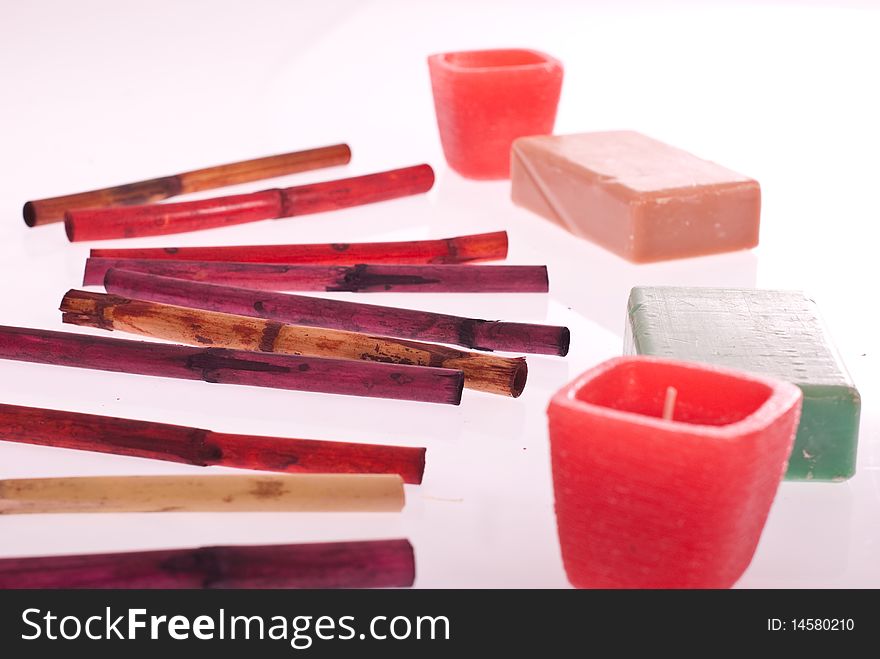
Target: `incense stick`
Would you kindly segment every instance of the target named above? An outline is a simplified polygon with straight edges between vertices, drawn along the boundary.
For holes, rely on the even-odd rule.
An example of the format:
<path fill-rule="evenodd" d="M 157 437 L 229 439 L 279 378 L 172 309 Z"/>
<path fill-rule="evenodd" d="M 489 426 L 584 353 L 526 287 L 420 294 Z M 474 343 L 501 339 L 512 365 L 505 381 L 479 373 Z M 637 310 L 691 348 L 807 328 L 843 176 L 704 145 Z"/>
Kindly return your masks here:
<path fill-rule="evenodd" d="M 410 587 L 414 581 L 415 571 L 413 549 L 408 540 L 394 540 L 287 545 L 226 546 L 118 553 L 0 559 L 0 589 L 79 588 L 197 589 L 204 588 L 347 588 Z"/>
<path fill-rule="evenodd" d="M 109 330 L 117 330 L 189 344 L 247 350 L 449 368 L 464 371 L 464 387 L 514 397 L 519 396 L 525 386 L 528 372 L 525 358 L 507 358 L 465 351 L 438 345 L 336 330 L 282 324 L 264 319 L 124 298 L 114 295 L 72 290 L 64 296 L 60 306 L 64 322 Z"/>
<path fill-rule="evenodd" d="M 221 433 L 190 427 L 56 410 L 0 404 L 0 440 L 21 443 L 168 461 L 202 467 L 217 466 L 283 473 L 331 473 L 400 474 L 406 483 L 421 483 L 425 464 L 425 448 Z"/>
<path fill-rule="evenodd" d="M 86 262 L 83 285 L 101 285 L 107 270 L 114 268 L 169 277 L 263 290 L 288 291 L 356 292 L 533 293 L 546 293 L 549 289 L 547 266 L 509 265 L 402 265 L 391 264 L 343 266 L 329 265 L 298 265 L 130 259 L 90 258 Z"/>
<path fill-rule="evenodd" d="M 507 231 L 489 233 L 431 240 L 367 243 L 298 244 L 276 245 L 96 249 L 92 249 L 89 256 L 97 258 L 216 261 L 296 264 L 324 264 L 347 265 L 384 263 L 409 264 L 449 264 L 491 260 L 504 260 L 508 251 Z"/>
<path fill-rule="evenodd" d="M 568 352 L 570 337 L 569 329 L 564 327 L 476 319 L 422 311 L 263 291 L 209 284 L 120 270 L 110 269 L 105 277 L 104 284 L 107 292 L 127 297 L 201 309 L 265 318 L 286 323 L 445 343 L 483 350 L 500 350 L 522 353 L 564 355 Z"/>
<path fill-rule="evenodd" d="M 459 405 L 463 386 L 463 374 L 459 371 L 427 367 L 261 353 L 213 348 L 197 348 L 35 329 L 0 326 L 0 359 L 4 359 L 182 379 L 284 389 Z"/>
<path fill-rule="evenodd" d="M 76 209 L 150 203 L 178 195 L 333 166 L 347 164 L 351 157 L 350 148 L 343 143 L 331 146 L 242 161 L 179 174 L 80 193 L 26 202 L 23 209 L 24 221 L 29 227 L 63 221 L 65 211 Z"/>
<path fill-rule="evenodd" d="M 65 227 L 69 241 L 78 241 L 163 235 L 232 225 L 268 219 L 283 218 L 344 208 L 387 200 L 427 192 L 433 185 L 435 175 L 429 165 L 418 165 L 369 175 L 280 189 L 271 189 L 253 193 L 186 202 L 107 208 L 72 210 L 65 213 Z"/>
<path fill-rule="evenodd" d="M 399 512 L 404 506 L 403 480 L 397 475 L 350 475 L 302 474 L 301 475 L 115 476 L 0 480 L 0 514 L 148 512 Z"/>

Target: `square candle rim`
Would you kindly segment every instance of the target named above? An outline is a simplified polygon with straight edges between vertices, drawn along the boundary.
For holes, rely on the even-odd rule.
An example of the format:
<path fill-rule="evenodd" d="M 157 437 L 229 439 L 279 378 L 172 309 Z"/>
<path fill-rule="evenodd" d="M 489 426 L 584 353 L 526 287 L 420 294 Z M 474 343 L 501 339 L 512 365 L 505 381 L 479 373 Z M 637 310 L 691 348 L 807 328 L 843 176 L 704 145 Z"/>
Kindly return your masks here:
<path fill-rule="evenodd" d="M 601 411 L 605 416 L 632 424 L 655 428 L 659 431 L 682 433 L 703 436 L 711 436 L 716 439 L 735 439 L 751 431 L 757 431 L 767 427 L 780 416 L 778 409 L 787 410 L 802 398 L 802 392 L 797 386 L 785 381 L 733 369 L 706 364 L 642 355 L 616 357 L 605 361 L 583 373 L 555 394 L 551 400 L 550 406 L 559 405 L 578 411 Z M 768 386 L 771 391 L 767 399 L 754 411 L 740 420 L 724 425 L 710 425 L 671 420 L 635 413 L 595 404 L 576 398 L 576 394 L 586 383 L 615 368 L 632 362 L 642 362 L 671 365 L 692 370 L 719 374 Z"/>
<path fill-rule="evenodd" d="M 439 68 L 445 69 L 458 75 L 486 75 L 497 72 L 536 70 L 551 68 L 563 69 L 561 61 L 545 52 L 535 49 L 515 48 L 499 48 L 450 51 L 432 54 L 428 58 L 429 65 L 435 65 Z M 528 53 L 538 57 L 541 61 L 523 64 L 517 64 L 493 66 L 465 66 L 451 62 L 448 57 L 452 55 L 497 53 L 498 52 L 517 52 Z"/>

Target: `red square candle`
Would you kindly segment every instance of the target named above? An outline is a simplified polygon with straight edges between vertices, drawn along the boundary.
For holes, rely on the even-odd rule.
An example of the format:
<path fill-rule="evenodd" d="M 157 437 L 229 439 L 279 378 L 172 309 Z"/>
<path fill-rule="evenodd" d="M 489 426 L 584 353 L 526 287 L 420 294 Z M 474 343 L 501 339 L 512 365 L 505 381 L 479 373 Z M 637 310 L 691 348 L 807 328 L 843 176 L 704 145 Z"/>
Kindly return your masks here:
<path fill-rule="evenodd" d="M 559 61 L 541 52 L 524 49 L 498 49 L 444 53 L 431 56 L 428 61 L 439 131 L 445 156 L 449 166 L 463 176 L 475 179 L 502 179 L 510 176 L 510 150 L 514 139 L 524 136 L 549 134 L 553 130 L 563 77 L 563 67 Z"/>
<path fill-rule="evenodd" d="M 732 586 L 750 563 L 787 462 L 799 416 L 802 396 L 799 388 L 786 382 L 717 367 L 645 357 L 627 357 L 610 360 L 585 373 L 554 395 L 548 410 L 557 525 L 564 564 L 570 583 L 579 588 L 724 588 Z"/>

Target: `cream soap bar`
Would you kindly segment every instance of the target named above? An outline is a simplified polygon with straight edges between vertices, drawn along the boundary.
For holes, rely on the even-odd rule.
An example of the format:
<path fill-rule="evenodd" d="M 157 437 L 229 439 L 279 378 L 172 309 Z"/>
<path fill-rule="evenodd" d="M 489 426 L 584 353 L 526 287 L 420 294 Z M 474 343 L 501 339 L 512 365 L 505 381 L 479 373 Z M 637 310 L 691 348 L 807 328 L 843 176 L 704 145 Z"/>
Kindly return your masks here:
<path fill-rule="evenodd" d="M 612 131 L 559 136 L 536 136 L 520 138 L 513 143 L 511 157 L 512 198 L 514 202 L 557 223 L 575 235 L 588 239 L 632 262 L 651 262 L 747 249 L 757 245 L 760 219 L 760 188 L 757 181 L 636 132 Z"/>

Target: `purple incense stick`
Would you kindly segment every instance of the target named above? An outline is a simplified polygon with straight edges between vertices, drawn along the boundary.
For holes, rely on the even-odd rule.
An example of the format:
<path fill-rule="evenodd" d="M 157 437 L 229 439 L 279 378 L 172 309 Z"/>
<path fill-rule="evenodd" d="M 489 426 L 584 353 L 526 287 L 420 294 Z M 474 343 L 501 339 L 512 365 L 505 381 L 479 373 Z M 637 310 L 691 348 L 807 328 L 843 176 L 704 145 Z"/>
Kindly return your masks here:
<path fill-rule="evenodd" d="M 101 285 L 107 270 L 113 268 L 189 280 L 256 289 L 282 291 L 377 292 L 530 293 L 546 293 L 549 289 L 547 266 L 511 265 L 429 265 L 363 264 L 351 266 L 329 265 L 309 265 L 175 260 L 90 258 L 86 262 L 83 285 Z"/>
<path fill-rule="evenodd" d="M 565 327 L 474 319 L 430 312 L 263 291 L 189 281 L 110 268 L 105 277 L 104 286 L 109 293 L 132 298 L 208 310 L 265 318 L 291 324 L 319 327 L 452 344 L 482 350 L 500 350 L 523 353 L 565 355 L 569 351 L 570 331 Z"/>
<path fill-rule="evenodd" d="M 391 540 L 290 545 L 222 546 L 154 551 L 0 559 L 0 589 L 78 588 L 185 589 L 220 588 L 353 588 L 408 587 L 414 582 L 415 571 L 413 549 L 408 540 Z"/>
<path fill-rule="evenodd" d="M 265 353 L 216 348 L 204 348 L 136 341 L 46 330 L 0 326 L 0 358 L 15 360 L 219 383 L 248 385 L 284 389 L 453 404 L 460 404 L 464 378 L 462 371 L 440 368 Z"/>

